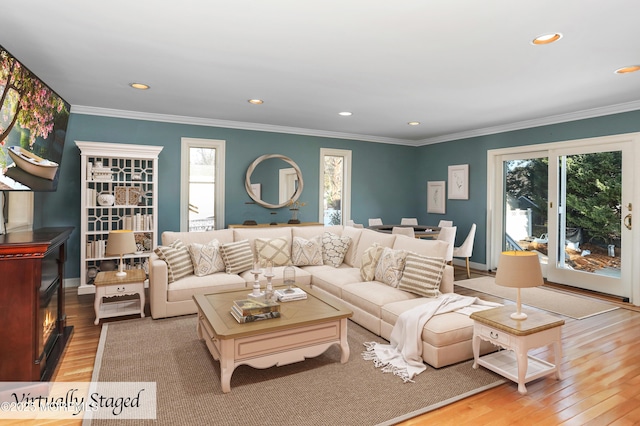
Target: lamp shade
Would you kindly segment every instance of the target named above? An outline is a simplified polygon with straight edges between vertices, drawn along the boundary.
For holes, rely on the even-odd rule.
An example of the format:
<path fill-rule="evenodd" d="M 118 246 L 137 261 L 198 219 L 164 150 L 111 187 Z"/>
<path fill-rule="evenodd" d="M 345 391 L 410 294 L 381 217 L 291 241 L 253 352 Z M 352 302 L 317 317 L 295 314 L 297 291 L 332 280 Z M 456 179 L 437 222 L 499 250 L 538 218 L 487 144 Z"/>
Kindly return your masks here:
<path fill-rule="evenodd" d="M 106 248 L 106 254 L 109 256 L 119 256 L 126 254 L 134 253 L 137 249 L 134 234 L 131 230 L 114 230 L 109 232 Z"/>
<path fill-rule="evenodd" d="M 541 269 L 537 253 L 528 251 L 506 251 L 501 253 L 495 278 L 495 283 L 502 286 L 518 288 L 535 287 L 544 283 Z"/>

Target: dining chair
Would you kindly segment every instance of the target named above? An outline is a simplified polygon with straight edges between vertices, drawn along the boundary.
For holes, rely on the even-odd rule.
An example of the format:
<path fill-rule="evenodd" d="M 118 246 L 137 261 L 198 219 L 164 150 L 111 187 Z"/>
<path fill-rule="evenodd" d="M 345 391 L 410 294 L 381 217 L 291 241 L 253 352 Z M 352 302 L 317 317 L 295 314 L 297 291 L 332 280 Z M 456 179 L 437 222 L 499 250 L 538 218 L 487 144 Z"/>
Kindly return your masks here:
<path fill-rule="evenodd" d="M 413 238 L 415 238 L 415 233 L 414 228 L 410 227 L 393 227 L 392 230 L 392 234 L 396 234 L 403 235 Z"/>
<path fill-rule="evenodd" d="M 355 223 L 353 220 L 349 220 L 346 222 L 346 226 L 349 226 L 354 227 Z"/>
<path fill-rule="evenodd" d="M 401 225 L 418 225 L 418 221 L 417 218 L 402 218 L 401 221 Z"/>
<path fill-rule="evenodd" d="M 369 222 L 369 226 L 374 226 L 383 225 L 383 223 L 381 219 L 379 218 L 370 218 L 368 222 Z"/>
<path fill-rule="evenodd" d="M 453 252 L 457 227 L 453 226 L 454 227 L 441 227 L 437 239 L 449 243 L 449 246 L 447 250 L 447 254 L 444 260 L 448 263 L 452 262 L 453 256 Z"/>
<path fill-rule="evenodd" d="M 438 226 L 439 227 L 452 227 L 453 225 L 453 221 L 445 220 L 440 220 Z"/>
<path fill-rule="evenodd" d="M 469 260 L 472 255 L 473 250 L 473 246 L 476 232 L 476 224 L 474 223 L 471 227 L 470 231 L 461 246 L 453 248 L 453 257 L 461 258 L 465 258 L 466 262 L 467 278 L 470 278 L 470 273 Z"/>

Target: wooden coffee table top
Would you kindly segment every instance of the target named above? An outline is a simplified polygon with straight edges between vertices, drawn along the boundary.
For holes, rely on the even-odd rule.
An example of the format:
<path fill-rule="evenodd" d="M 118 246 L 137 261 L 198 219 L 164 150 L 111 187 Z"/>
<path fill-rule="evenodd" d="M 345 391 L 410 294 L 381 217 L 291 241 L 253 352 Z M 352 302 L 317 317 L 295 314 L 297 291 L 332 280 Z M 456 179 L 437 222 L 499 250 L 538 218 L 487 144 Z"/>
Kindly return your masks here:
<path fill-rule="evenodd" d="M 228 339 L 244 337 L 283 329 L 289 329 L 296 326 L 304 326 L 334 320 L 351 317 L 353 313 L 337 301 L 329 298 L 315 291 L 308 286 L 300 285 L 299 287 L 307 293 L 307 299 L 280 303 L 280 317 L 242 324 L 237 322 L 230 312 L 234 300 L 247 299 L 251 289 L 248 288 L 240 291 L 226 292 L 204 295 L 193 295 L 195 302 L 213 329 L 214 334 L 221 339 Z"/>

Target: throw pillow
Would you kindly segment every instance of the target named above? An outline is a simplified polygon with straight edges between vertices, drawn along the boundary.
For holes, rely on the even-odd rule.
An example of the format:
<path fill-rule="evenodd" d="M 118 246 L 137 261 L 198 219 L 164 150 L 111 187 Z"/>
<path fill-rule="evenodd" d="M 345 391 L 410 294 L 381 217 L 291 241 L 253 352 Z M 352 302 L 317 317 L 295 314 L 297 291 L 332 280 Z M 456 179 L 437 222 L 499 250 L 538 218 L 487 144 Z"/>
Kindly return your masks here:
<path fill-rule="evenodd" d="M 363 281 L 373 281 L 375 278 L 375 271 L 381 255 L 384 249 L 381 245 L 377 243 L 373 243 L 373 245 L 364 251 L 361 262 L 360 274 Z"/>
<path fill-rule="evenodd" d="M 292 262 L 295 266 L 318 265 L 323 265 L 322 247 L 319 235 L 309 240 L 299 237 L 294 237 L 292 247 Z"/>
<path fill-rule="evenodd" d="M 271 239 L 265 238 L 257 238 L 255 241 L 255 249 L 258 261 L 262 264 L 264 262 L 272 262 L 272 266 L 284 266 L 290 263 L 290 245 L 289 240 L 285 237 L 280 237 Z"/>
<path fill-rule="evenodd" d="M 189 245 L 189 251 L 194 269 L 195 276 L 204 276 L 225 270 L 225 264 L 220 251 L 218 239 L 215 239 L 206 244 L 193 243 Z"/>
<path fill-rule="evenodd" d="M 244 239 L 236 242 L 226 243 L 221 246 L 221 250 L 225 265 L 226 265 L 226 272 L 230 274 L 238 274 L 253 268 L 253 255 L 248 240 Z"/>
<path fill-rule="evenodd" d="M 323 233 L 322 242 L 322 247 L 323 263 L 326 265 L 331 265 L 338 268 L 342 263 L 351 242 L 351 238 L 347 236 L 341 237 L 328 231 Z"/>
<path fill-rule="evenodd" d="M 158 256 L 158 257 L 166 262 L 168 266 L 168 283 L 171 283 L 179 279 L 194 273 L 192 261 L 187 247 L 179 239 L 167 246 L 158 246 L 154 251 Z"/>
<path fill-rule="evenodd" d="M 440 296 L 439 288 L 441 283 L 446 262 L 444 258 L 438 258 L 423 256 L 413 253 L 408 253 L 406 257 L 404 272 L 400 281 L 398 288 L 421 296 L 433 298 Z"/>
<path fill-rule="evenodd" d="M 375 273 L 375 279 L 393 287 L 398 287 L 403 272 L 406 256 L 406 252 L 402 250 L 396 250 L 386 247 L 383 250 L 377 265 Z"/>

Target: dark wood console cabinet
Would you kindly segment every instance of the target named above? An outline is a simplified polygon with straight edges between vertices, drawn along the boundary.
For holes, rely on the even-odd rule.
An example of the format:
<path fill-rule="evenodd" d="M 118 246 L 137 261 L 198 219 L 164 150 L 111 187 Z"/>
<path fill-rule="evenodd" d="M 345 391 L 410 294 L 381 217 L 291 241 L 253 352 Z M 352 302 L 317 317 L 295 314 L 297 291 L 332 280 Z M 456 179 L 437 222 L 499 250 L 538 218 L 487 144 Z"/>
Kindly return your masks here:
<path fill-rule="evenodd" d="M 55 227 L 0 235 L 0 330 L 0 381 L 50 381 L 74 327 L 66 326 L 66 319 L 63 282 L 67 240 L 73 229 L 72 227 Z"/>

